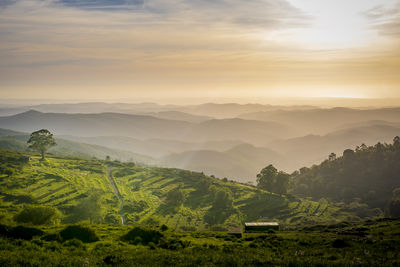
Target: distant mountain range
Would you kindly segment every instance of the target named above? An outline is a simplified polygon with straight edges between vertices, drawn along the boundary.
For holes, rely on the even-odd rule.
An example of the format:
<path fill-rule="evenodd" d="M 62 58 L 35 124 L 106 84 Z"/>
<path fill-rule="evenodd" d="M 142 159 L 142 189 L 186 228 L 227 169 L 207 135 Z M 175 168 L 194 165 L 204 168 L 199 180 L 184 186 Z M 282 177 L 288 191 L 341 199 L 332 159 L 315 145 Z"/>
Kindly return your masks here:
<path fill-rule="evenodd" d="M 68 145 L 97 157 L 104 157 L 108 154 L 114 158 L 126 160 L 132 158 L 141 158 L 144 162 L 169 167 L 176 167 L 199 171 L 241 181 L 255 181 L 255 175 L 264 167 L 270 164 L 288 172 L 323 161 L 332 152 L 340 155 L 346 148 L 353 148 L 363 143 L 370 145 L 379 142 L 391 142 L 394 136 L 400 135 L 400 108 L 366 109 L 354 109 L 344 108 L 322 109 L 305 106 L 301 107 L 288 107 L 281 109 L 275 106 L 227 104 L 208 104 L 193 106 L 166 106 L 149 103 L 137 104 L 126 104 L 82 103 L 82 104 L 50 105 L 37 106 L 44 110 L 64 110 L 69 113 L 47 113 L 30 110 L 16 115 L 0 117 L 0 127 L 27 133 L 46 127 L 64 142 L 73 141 L 62 147 L 64 151 L 68 151 Z M 107 113 L 84 113 L 93 110 L 104 111 L 117 109 L 132 112 L 134 106 L 139 114 Z M 215 119 L 210 115 L 227 116 L 230 111 L 233 118 L 237 113 L 240 118 Z M 250 110 L 262 110 L 257 112 L 243 113 Z M 73 113 L 81 110 L 83 113 Z"/>
<path fill-rule="evenodd" d="M 223 152 L 208 150 L 187 151 L 180 153 L 172 154 L 161 159 L 161 163 L 165 166 L 169 166 L 188 169 L 198 171 L 203 171 L 210 175 L 214 175 L 217 177 L 228 177 L 234 180 L 244 182 L 254 182 L 257 173 L 264 167 L 272 163 L 279 167 L 281 161 L 286 160 L 276 152 L 266 148 L 258 148 L 248 144 L 241 144 Z"/>
<path fill-rule="evenodd" d="M 91 103 L 57 104 L 44 104 L 28 106 L 16 106 L 10 107 L 8 106 L 0 107 L 0 116 L 6 116 L 13 115 L 31 110 L 34 110 L 46 113 L 102 113 L 106 112 L 115 113 L 151 115 L 156 117 L 172 119 L 187 119 L 187 115 L 181 114 L 184 113 L 189 114 L 189 116 L 195 116 L 217 118 L 233 118 L 245 113 L 279 110 L 301 110 L 315 108 L 310 106 L 279 106 L 255 104 L 243 104 L 231 103 L 223 104 L 209 103 L 197 105 L 162 105 L 154 103 L 140 103 L 136 104 L 120 103 L 89 102 Z M 175 116 L 175 118 L 171 118 L 170 116 Z"/>
<path fill-rule="evenodd" d="M 349 125 L 353 125 L 361 122 L 375 120 L 381 120 L 391 122 L 400 123 L 400 108 L 363 109 L 338 108 L 326 109 L 319 109 L 295 110 L 279 110 L 264 112 L 259 112 L 244 114 L 238 116 L 243 119 L 266 121 L 275 121 L 292 127 L 305 134 L 327 134 L 332 131 L 345 124 Z"/>
<path fill-rule="evenodd" d="M 191 142 L 202 142 L 220 140 L 238 140 L 255 144 L 278 138 L 294 136 L 293 132 L 283 125 L 275 122 L 257 121 L 252 120 L 234 119 L 209 120 L 198 123 L 192 123 L 183 121 L 162 119 L 150 116 L 115 113 L 83 114 L 43 113 L 31 110 L 20 114 L 4 117 L 0 117 L 0 127 L 25 132 L 31 132 L 38 129 L 45 128 L 57 135 L 92 136 L 126 136 L 139 139 L 148 139 L 152 138 L 177 140 Z"/>

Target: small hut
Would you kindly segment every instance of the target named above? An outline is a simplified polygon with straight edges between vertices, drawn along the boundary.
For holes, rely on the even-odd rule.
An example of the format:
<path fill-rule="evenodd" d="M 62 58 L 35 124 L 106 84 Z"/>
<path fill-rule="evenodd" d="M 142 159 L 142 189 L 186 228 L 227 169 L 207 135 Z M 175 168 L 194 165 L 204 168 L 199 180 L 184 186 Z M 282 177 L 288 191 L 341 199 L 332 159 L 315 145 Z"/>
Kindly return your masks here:
<path fill-rule="evenodd" d="M 255 231 L 259 232 L 262 231 L 275 230 L 279 230 L 279 224 L 276 222 L 246 222 L 245 225 L 245 231 L 249 232 L 250 231 Z"/>

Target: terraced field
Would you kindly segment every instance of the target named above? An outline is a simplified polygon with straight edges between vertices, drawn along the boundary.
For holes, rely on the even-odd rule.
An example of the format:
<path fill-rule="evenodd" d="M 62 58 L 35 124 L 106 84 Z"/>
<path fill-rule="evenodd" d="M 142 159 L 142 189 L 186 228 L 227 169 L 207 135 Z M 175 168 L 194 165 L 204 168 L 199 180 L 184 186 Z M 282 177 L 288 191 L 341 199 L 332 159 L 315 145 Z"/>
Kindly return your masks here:
<path fill-rule="evenodd" d="M 201 230 L 213 227 L 227 228 L 242 225 L 243 221 L 264 220 L 275 220 L 286 226 L 307 222 L 333 222 L 352 218 L 351 215 L 328 203 L 321 203 L 289 196 L 282 196 L 261 190 L 252 186 L 216 179 L 200 173 L 177 169 L 136 166 L 132 163 L 107 162 L 95 159 L 50 156 L 44 161 L 34 154 L 5 150 L 0 150 L 2 161 L 18 162 L 19 157 L 28 158 L 25 162 L 7 167 L 2 166 L 3 170 L 12 168 L 11 173 L 4 170 L 0 177 L 0 211 L 8 221 L 26 204 L 56 206 L 63 214 L 63 223 L 84 221 L 113 224 L 121 224 L 120 213 L 128 224 L 138 224 L 159 225 L 164 224 L 173 229 L 186 230 Z M 217 208 L 218 204 L 216 197 L 218 191 L 225 191 L 232 205 L 228 208 Z M 168 198 L 172 191 L 179 191 L 183 196 L 181 202 L 172 204 Z M 107 175 L 110 169 L 110 178 L 114 180 L 121 197 L 117 198 Z M 124 204 L 119 212 L 122 200 Z"/>

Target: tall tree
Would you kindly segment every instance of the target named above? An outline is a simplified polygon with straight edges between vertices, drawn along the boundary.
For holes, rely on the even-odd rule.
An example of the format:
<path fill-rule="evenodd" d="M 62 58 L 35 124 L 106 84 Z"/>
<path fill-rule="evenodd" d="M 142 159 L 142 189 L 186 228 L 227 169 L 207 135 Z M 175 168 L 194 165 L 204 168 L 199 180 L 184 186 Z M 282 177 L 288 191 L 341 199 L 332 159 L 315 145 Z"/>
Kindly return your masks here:
<path fill-rule="evenodd" d="M 52 134 L 46 129 L 42 129 L 31 133 L 29 140 L 27 142 L 29 146 L 28 147 L 41 153 L 42 159 L 43 161 L 45 157 L 45 152 L 50 148 L 56 145 L 56 143 L 54 139 Z"/>
<path fill-rule="evenodd" d="M 263 189 L 279 194 L 286 194 L 289 186 L 290 175 L 284 172 L 280 171 L 278 173 L 278 170 L 272 165 L 270 165 L 261 170 L 261 171 L 257 176 L 257 186 Z"/>

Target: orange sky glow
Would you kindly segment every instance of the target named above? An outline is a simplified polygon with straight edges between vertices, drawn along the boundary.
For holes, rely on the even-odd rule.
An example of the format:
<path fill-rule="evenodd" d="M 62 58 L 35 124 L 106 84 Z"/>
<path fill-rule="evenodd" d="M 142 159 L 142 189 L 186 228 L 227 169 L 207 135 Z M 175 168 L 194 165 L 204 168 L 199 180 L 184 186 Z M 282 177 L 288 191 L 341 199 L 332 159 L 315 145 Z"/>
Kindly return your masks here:
<path fill-rule="evenodd" d="M 92 100 L 139 100 L 192 99 L 208 101 L 224 99 L 268 103 L 270 99 L 291 98 L 364 98 L 369 99 L 376 98 L 395 99 L 400 98 L 400 0 L 257 0 L 253 1 L 225 0 L 116 0 L 83 1 L 69 0 L 5 0 L 0 3 L 0 99 L 20 99 L 25 98 Z"/>

